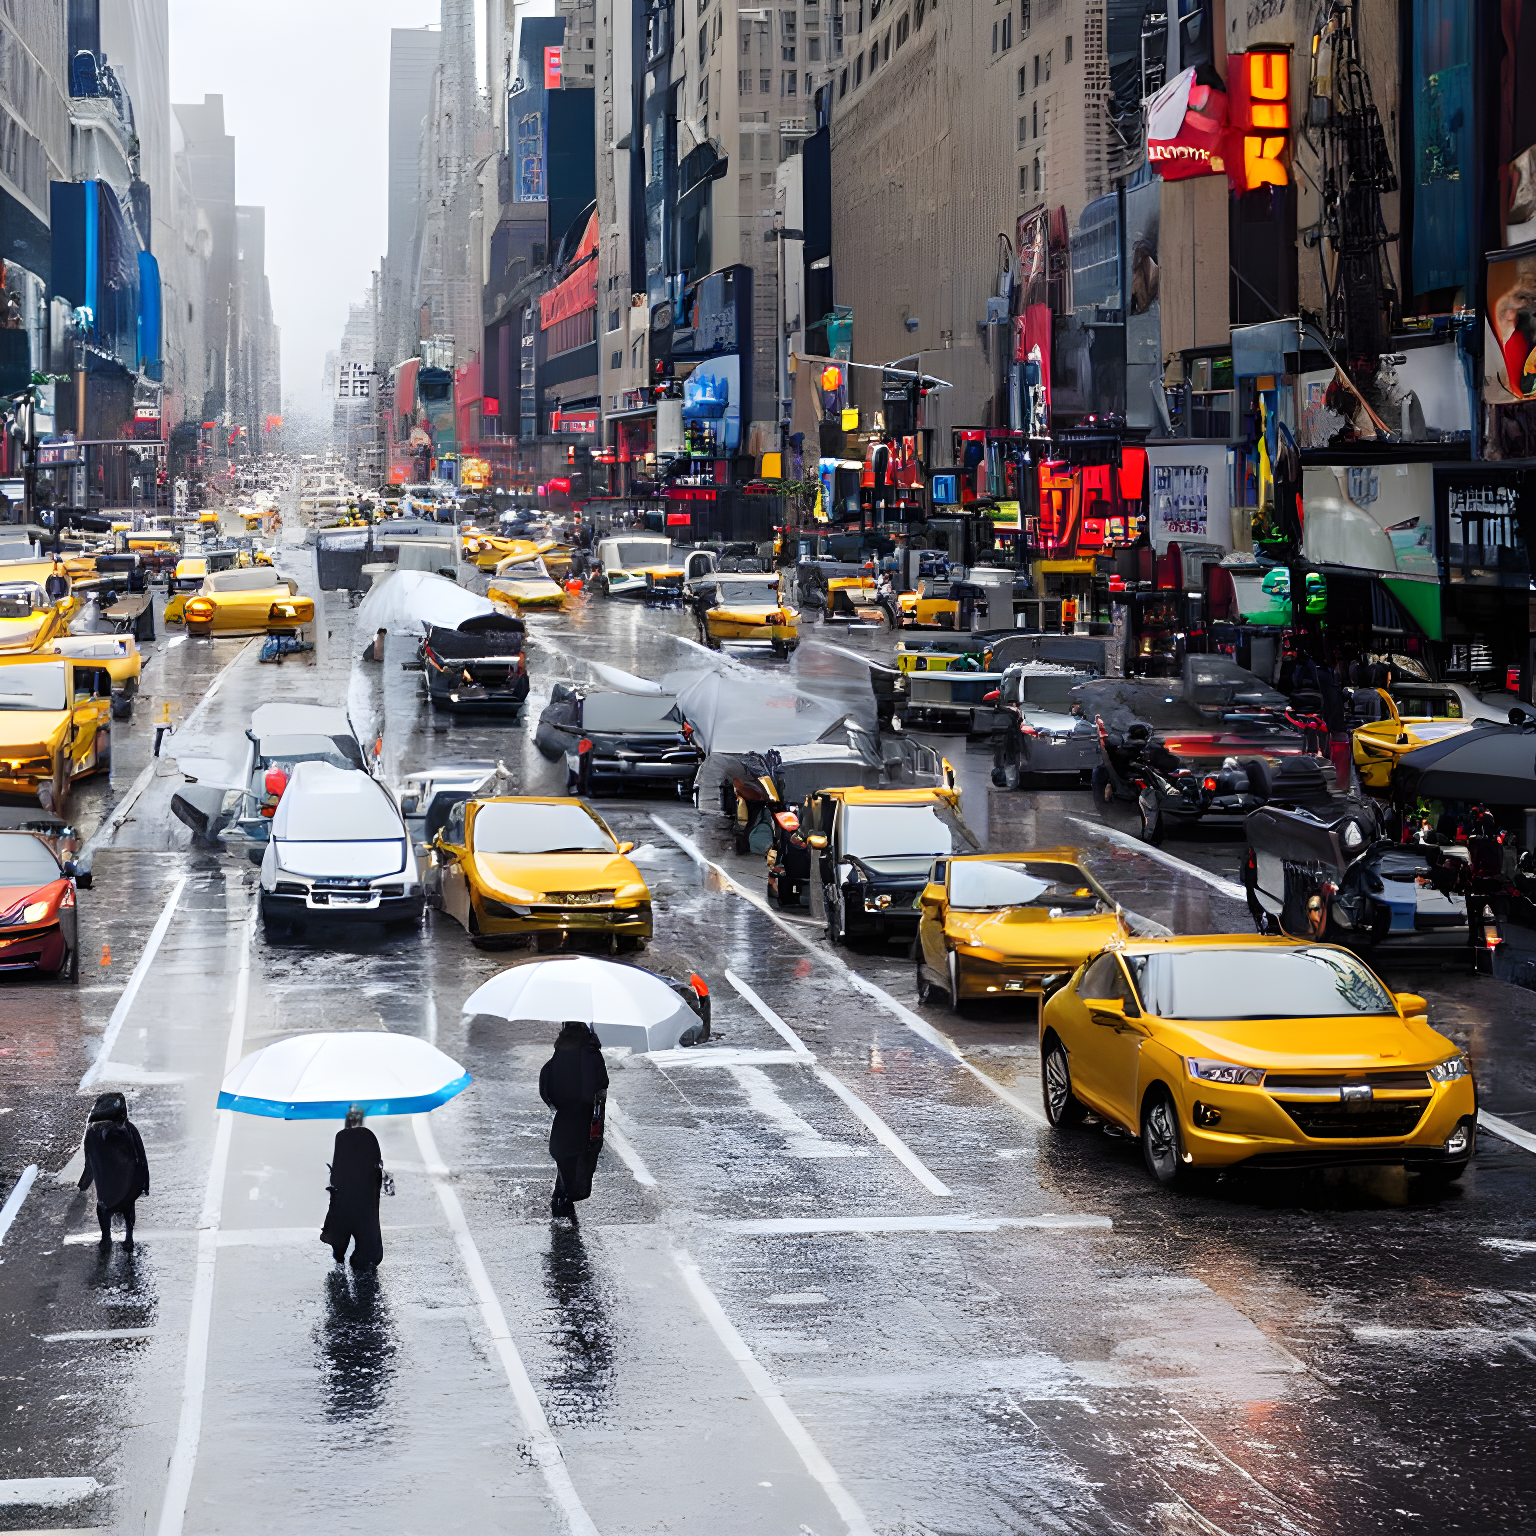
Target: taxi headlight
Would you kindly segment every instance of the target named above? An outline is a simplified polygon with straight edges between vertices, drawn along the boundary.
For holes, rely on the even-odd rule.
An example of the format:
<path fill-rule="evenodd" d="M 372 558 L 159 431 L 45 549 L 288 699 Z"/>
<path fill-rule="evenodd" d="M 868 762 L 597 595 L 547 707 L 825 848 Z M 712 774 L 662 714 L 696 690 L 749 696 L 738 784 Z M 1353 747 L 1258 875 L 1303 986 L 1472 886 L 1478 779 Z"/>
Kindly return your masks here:
<path fill-rule="evenodd" d="M 1448 1082 L 1470 1076 L 1470 1065 L 1467 1058 L 1463 1053 L 1458 1055 L 1436 1064 L 1428 1069 L 1430 1078 L 1437 1082 Z"/>
<path fill-rule="evenodd" d="M 645 900 L 648 896 L 648 888 L 642 883 L 629 883 L 618 887 L 615 894 L 615 900 L 621 902 L 626 901 Z"/>
<path fill-rule="evenodd" d="M 1262 1083 L 1264 1075 L 1262 1070 L 1220 1060 L 1210 1059 L 1186 1058 L 1186 1066 L 1189 1076 L 1196 1080 L 1221 1084 L 1257 1086 Z"/>
<path fill-rule="evenodd" d="M 47 915 L 50 905 L 49 901 L 43 900 L 31 903 L 25 907 L 22 913 L 22 922 L 28 924 L 40 921 Z"/>

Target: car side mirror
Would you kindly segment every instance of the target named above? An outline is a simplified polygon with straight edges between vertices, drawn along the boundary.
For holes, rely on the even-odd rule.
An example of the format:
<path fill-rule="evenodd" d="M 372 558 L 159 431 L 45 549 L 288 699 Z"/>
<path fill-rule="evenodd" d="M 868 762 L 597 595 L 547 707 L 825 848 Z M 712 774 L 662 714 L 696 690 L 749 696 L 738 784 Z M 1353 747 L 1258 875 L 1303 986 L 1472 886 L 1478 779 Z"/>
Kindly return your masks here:
<path fill-rule="evenodd" d="M 1418 1015 L 1426 1015 L 1428 1010 L 1427 1000 L 1422 995 L 1406 992 L 1397 992 L 1395 996 L 1395 1000 L 1403 1016 Z"/>
<path fill-rule="evenodd" d="M 824 851 L 828 846 L 828 838 L 821 834 L 810 834 L 805 840 L 808 846 L 818 851 Z"/>
<path fill-rule="evenodd" d="M 1090 1013 L 1095 1023 L 1116 1026 L 1126 1017 L 1126 1007 L 1123 999 L 1094 999 L 1089 1002 Z"/>
<path fill-rule="evenodd" d="M 635 844 L 631 841 L 622 841 L 617 846 L 617 852 L 621 855 L 626 855 L 633 851 Z"/>

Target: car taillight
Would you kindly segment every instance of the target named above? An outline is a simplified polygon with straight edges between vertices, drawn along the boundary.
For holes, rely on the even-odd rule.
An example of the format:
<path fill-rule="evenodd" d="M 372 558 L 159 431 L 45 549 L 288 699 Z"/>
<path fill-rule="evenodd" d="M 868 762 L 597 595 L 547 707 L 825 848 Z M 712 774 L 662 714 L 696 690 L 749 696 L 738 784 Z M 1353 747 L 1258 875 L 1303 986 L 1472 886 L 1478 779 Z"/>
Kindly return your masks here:
<path fill-rule="evenodd" d="M 697 973 L 690 973 L 690 983 L 697 996 L 703 998 L 709 996 L 709 990 L 707 985 Z"/>
<path fill-rule="evenodd" d="M 584 755 L 590 753 L 593 749 L 593 742 L 589 739 L 583 738 L 578 741 L 577 748 L 579 755 Z"/>
<path fill-rule="evenodd" d="M 776 814 L 774 818 L 776 824 L 788 833 L 798 832 L 799 825 L 798 816 L 792 812 L 782 812 Z"/>
<path fill-rule="evenodd" d="M 1206 792 L 1211 793 L 1215 793 L 1217 786 L 1217 780 L 1212 776 L 1207 776 L 1203 781 L 1203 787 Z"/>
<path fill-rule="evenodd" d="M 691 741 L 693 733 L 693 728 L 690 723 L 684 722 L 682 729 L 682 734 L 685 739 Z"/>

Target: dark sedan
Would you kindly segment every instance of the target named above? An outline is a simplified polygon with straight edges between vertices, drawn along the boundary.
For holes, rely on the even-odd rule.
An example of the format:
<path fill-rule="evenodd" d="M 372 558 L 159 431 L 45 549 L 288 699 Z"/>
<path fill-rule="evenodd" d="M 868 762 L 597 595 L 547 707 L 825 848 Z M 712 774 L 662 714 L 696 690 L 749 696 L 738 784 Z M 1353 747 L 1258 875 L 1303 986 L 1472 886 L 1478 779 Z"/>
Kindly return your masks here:
<path fill-rule="evenodd" d="M 566 758 L 568 794 L 590 795 L 605 791 L 633 793 L 641 789 L 666 789 L 681 798 L 690 795 L 704 754 L 692 740 L 692 730 L 674 696 L 662 693 L 635 694 L 556 683 L 535 735 L 536 745 L 546 758 Z"/>

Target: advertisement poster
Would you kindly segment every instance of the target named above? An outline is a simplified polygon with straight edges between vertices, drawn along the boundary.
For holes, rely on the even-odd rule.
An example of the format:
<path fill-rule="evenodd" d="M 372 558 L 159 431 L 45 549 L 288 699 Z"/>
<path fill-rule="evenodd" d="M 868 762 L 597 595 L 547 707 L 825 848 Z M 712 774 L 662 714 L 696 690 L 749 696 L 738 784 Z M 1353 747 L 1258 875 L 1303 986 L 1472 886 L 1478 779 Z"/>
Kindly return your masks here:
<path fill-rule="evenodd" d="M 1438 466 L 1432 473 L 1437 544 L 1444 559 L 1449 580 L 1455 584 L 1528 586 L 1530 567 L 1525 525 L 1536 505 L 1536 475 L 1526 468 L 1492 465 Z"/>
<path fill-rule="evenodd" d="M 1162 465 L 1153 470 L 1152 506 L 1155 538 L 1161 537 L 1162 542 L 1191 538 L 1205 541 L 1207 536 L 1209 501 L 1208 490 L 1209 471 L 1206 465 Z"/>
<path fill-rule="evenodd" d="M 1303 470 L 1303 554 L 1318 564 L 1439 579 L 1434 530 L 1433 470 L 1429 464 L 1310 466 Z"/>
<path fill-rule="evenodd" d="M 1528 248 L 1506 259 L 1490 261 L 1487 272 L 1486 330 L 1484 352 L 1484 399 L 1491 405 L 1506 405 L 1536 398 L 1536 249 Z"/>

